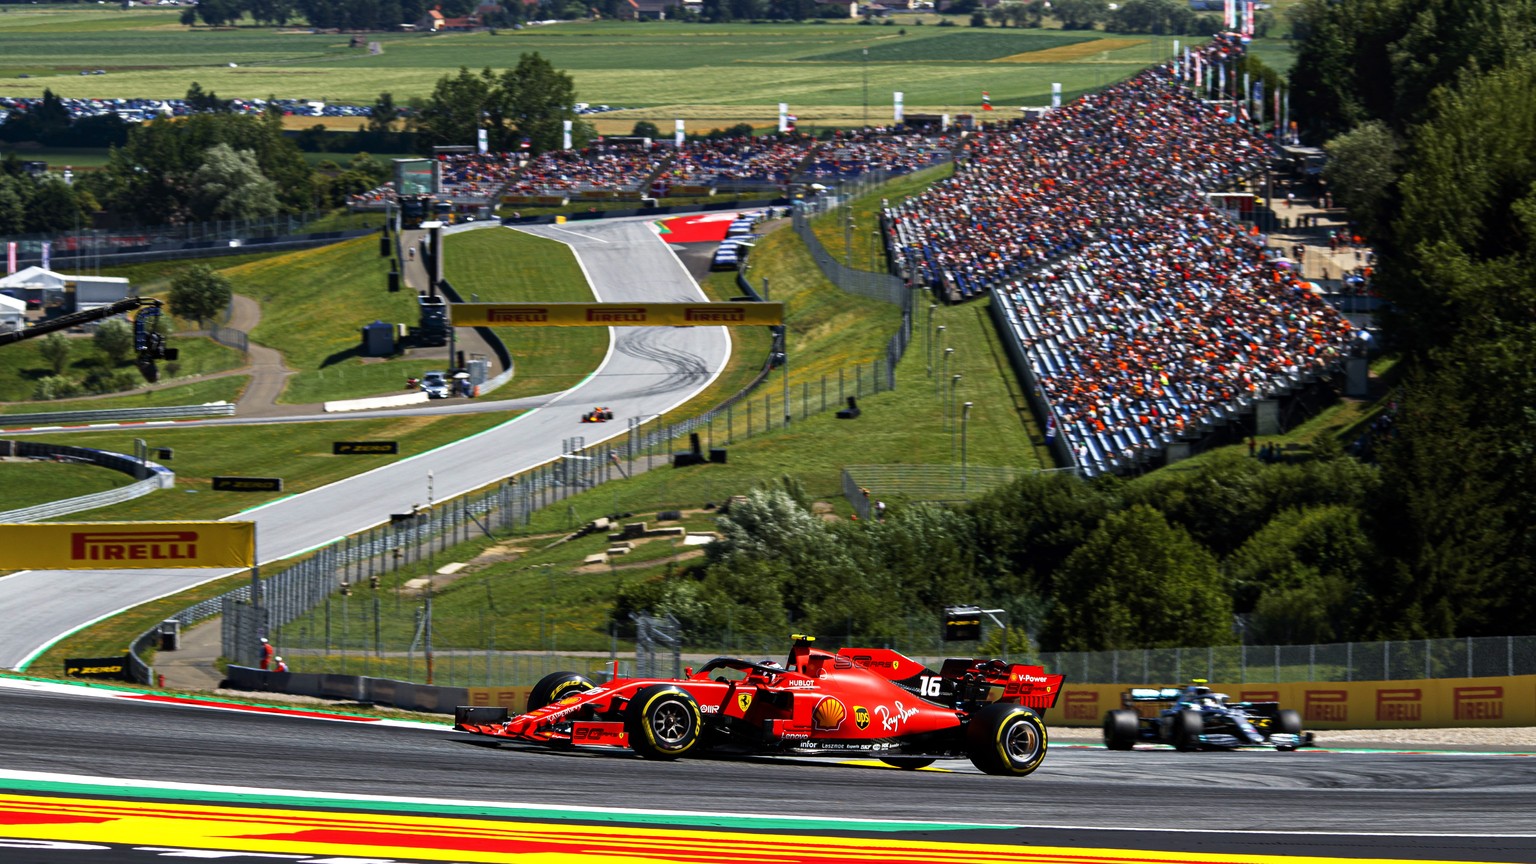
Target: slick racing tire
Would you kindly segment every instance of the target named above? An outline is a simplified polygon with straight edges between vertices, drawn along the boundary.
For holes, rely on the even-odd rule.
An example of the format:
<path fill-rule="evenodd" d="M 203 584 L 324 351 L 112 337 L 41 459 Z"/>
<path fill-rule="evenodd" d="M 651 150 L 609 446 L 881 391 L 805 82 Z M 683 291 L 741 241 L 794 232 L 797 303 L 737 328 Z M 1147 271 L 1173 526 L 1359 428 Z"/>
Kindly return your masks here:
<path fill-rule="evenodd" d="M 674 685 L 663 684 L 645 687 L 628 704 L 625 726 L 631 747 L 641 756 L 649 759 L 666 760 L 675 759 L 692 749 L 699 740 L 702 729 L 702 715 L 696 700 L 686 691 Z"/>
<path fill-rule="evenodd" d="M 984 773 L 1007 776 L 1026 776 L 1040 765 L 1048 749 L 1048 738 L 1046 728 L 1039 715 L 1025 706 L 1009 703 L 994 703 L 973 714 L 967 724 L 968 754 L 973 764 Z"/>
<path fill-rule="evenodd" d="M 1200 749 L 1200 737 L 1203 732 L 1203 718 L 1199 711 L 1183 710 L 1174 716 L 1172 723 L 1172 743 L 1176 750 L 1183 752 L 1196 751 Z"/>
<path fill-rule="evenodd" d="M 1104 747 L 1111 750 L 1131 750 L 1139 737 L 1139 718 L 1135 711 L 1128 709 L 1116 709 L 1106 713 L 1103 724 Z"/>
<path fill-rule="evenodd" d="M 1302 721 L 1299 712 L 1289 709 L 1283 709 L 1278 712 L 1275 727 L 1275 731 L 1288 734 L 1296 735 L 1299 741 L 1302 731 Z M 1296 750 L 1296 745 L 1287 745 L 1276 749 L 1287 752 Z"/>
<path fill-rule="evenodd" d="M 534 711 L 572 695 L 595 688 L 595 684 L 585 677 L 573 672 L 557 672 L 545 676 L 537 682 L 530 692 L 526 710 L 530 712 Z"/>
<path fill-rule="evenodd" d="M 880 761 L 888 765 L 906 770 L 917 770 L 927 767 L 937 761 L 932 758 L 891 756 L 881 756 Z"/>

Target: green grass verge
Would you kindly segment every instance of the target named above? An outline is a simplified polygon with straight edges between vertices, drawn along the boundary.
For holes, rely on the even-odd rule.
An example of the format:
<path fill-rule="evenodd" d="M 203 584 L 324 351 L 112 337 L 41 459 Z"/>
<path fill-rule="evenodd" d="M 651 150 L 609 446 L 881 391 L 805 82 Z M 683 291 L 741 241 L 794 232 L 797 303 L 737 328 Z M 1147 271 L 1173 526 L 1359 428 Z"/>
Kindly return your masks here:
<path fill-rule="evenodd" d="M 52 368 L 41 356 L 40 340 L 34 339 L 8 347 L 0 356 L 0 401 L 24 404 L 5 407 L 7 412 L 29 412 L 63 410 L 86 410 L 84 403 L 98 400 L 79 400 L 33 401 L 38 380 L 52 374 Z M 209 374 L 239 367 L 245 361 L 242 353 L 204 338 L 171 337 L 168 344 L 182 353 L 174 371 L 165 374 L 181 377 Z M 113 365 L 89 337 L 70 337 L 71 357 L 64 374 L 79 381 L 100 368 L 133 371 L 135 385 L 145 385 L 131 360 Z"/>
<path fill-rule="evenodd" d="M 128 475 L 97 466 L 80 464 L 35 462 L 0 462 L 0 511 L 15 509 L 91 494 L 123 486 L 135 482 Z"/>
<path fill-rule="evenodd" d="M 383 360 L 361 357 L 359 328 L 374 321 L 417 323 L 417 303 L 413 292 L 388 293 L 386 284 L 391 260 L 380 256 L 378 238 L 369 236 L 315 249 L 256 261 L 224 270 L 237 292 L 252 297 L 262 304 L 262 320 L 250 337 L 283 353 L 287 365 L 300 371 L 291 377 L 281 401 L 298 404 L 377 395 L 400 390 L 406 378 L 444 367 L 443 360 L 406 356 Z"/>
<path fill-rule="evenodd" d="M 134 438 L 148 435 L 151 446 L 175 448 L 173 467 L 177 475 L 177 486 L 125 503 L 69 516 L 70 520 L 113 521 L 218 519 L 285 496 L 303 492 L 449 443 L 507 421 L 507 414 L 400 418 L 287 424 L 280 431 L 264 426 L 157 428 L 148 433 L 142 428 L 62 435 L 57 442 L 131 453 Z M 284 493 L 272 495 L 210 491 L 213 475 L 280 476 L 284 481 Z M 398 440 L 401 453 L 396 457 L 339 457 L 331 455 L 331 442 L 339 440 Z"/>
<path fill-rule="evenodd" d="M 230 375 L 180 384 L 161 382 L 155 389 L 129 395 L 86 398 L 45 402 L 16 403 L 0 406 L 0 415 L 63 411 L 78 411 L 129 408 L 140 408 L 194 405 L 223 401 L 232 402 L 237 399 L 249 379 L 247 375 Z"/>

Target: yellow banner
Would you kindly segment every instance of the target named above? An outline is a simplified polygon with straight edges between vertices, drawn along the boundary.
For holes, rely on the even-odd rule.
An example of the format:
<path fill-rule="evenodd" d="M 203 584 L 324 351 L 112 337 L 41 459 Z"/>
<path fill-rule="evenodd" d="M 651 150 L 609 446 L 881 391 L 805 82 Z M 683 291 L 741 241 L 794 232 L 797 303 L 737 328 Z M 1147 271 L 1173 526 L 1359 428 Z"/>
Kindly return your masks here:
<path fill-rule="evenodd" d="M 451 305 L 453 326 L 531 327 L 588 326 L 704 326 L 777 325 L 783 322 L 783 302 L 700 302 L 696 303 L 561 303 L 527 304 L 463 303 Z"/>
<path fill-rule="evenodd" d="M 254 564 L 255 524 L 250 522 L 107 522 L 99 523 L 46 523 L 0 524 L 0 569 L 88 570 L 212 568 L 248 568 Z"/>
<path fill-rule="evenodd" d="M 1536 726 L 1536 675 L 1521 676 L 1350 682 L 1211 683 L 1211 689 L 1228 694 L 1234 701 L 1278 701 L 1282 707 L 1299 711 L 1306 729 L 1347 729 Z M 1066 726 L 1098 726 L 1106 712 L 1121 707 L 1122 694 L 1132 687 L 1179 686 L 1172 682 L 1151 682 L 1116 685 L 1064 685 L 1056 708 L 1047 713 L 1050 722 Z M 1161 705 L 1145 704 L 1138 706 L 1146 716 L 1152 716 Z"/>

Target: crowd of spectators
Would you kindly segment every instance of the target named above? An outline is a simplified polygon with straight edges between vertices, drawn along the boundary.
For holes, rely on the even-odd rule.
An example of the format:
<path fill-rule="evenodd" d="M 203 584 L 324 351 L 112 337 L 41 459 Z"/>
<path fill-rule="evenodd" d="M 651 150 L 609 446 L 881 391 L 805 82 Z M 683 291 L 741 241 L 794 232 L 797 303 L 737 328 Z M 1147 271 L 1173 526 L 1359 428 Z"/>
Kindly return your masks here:
<path fill-rule="evenodd" d="M 656 171 L 663 155 L 659 145 L 627 142 L 614 144 L 598 143 L 583 149 L 547 151 L 529 162 L 517 176 L 508 190 L 509 194 L 530 195 L 553 195 L 567 192 L 600 191 L 639 192 Z"/>
<path fill-rule="evenodd" d="M 503 153 L 475 154 L 443 154 L 438 157 L 441 190 L 451 197 L 469 200 L 487 200 L 495 198 L 519 171 L 519 161 L 512 155 Z"/>
<path fill-rule="evenodd" d="M 916 277 L 964 297 L 992 291 L 1022 345 L 1049 411 L 1048 436 L 1063 435 L 1078 463 L 1091 473 L 1124 469 L 1231 416 L 1256 400 L 1285 392 L 1331 367 L 1348 352 L 1355 330 L 1288 269 L 1277 266 L 1258 238 L 1209 208 L 1199 193 L 1229 187 L 1263 167 L 1267 144 L 1219 104 L 1205 102 L 1176 82 L 1171 67 L 1160 67 L 1033 121 L 985 129 L 969 141 L 954 178 L 886 212 L 892 252 Z M 1230 51 L 1232 45 L 1218 41 L 1207 51 Z"/>
<path fill-rule="evenodd" d="M 930 135 L 915 129 L 888 129 L 880 127 L 852 132 L 839 132 L 816 148 L 802 175 L 803 179 L 822 181 L 856 177 L 872 171 L 881 171 L 893 175 L 914 172 L 950 158 L 957 139 L 953 134 L 943 133 Z"/>
<path fill-rule="evenodd" d="M 731 137 L 712 140 L 687 142 L 667 166 L 661 181 L 667 185 L 691 185 L 706 186 L 731 183 L 754 183 L 780 185 L 788 183 L 799 170 L 815 140 L 792 133 L 754 137 Z"/>

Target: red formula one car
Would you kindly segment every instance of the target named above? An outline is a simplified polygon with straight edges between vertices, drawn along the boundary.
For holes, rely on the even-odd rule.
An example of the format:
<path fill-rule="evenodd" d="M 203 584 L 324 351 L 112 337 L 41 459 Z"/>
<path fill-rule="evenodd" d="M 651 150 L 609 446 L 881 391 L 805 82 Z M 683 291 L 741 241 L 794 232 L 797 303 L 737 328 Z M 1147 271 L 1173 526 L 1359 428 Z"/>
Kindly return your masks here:
<path fill-rule="evenodd" d="M 683 679 L 618 679 L 600 686 L 574 673 L 557 673 L 543 678 L 530 694 L 527 713 L 510 718 L 506 708 L 462 706 L 456 710 L 455 728 L 476 734 L 564 748 L 585 747 L 628 749 L 646 758 L 668 759 L 699 752 L 816 756 L 869 755 L 900 768 L 919 769 L 940 758 L 966 756 L 984 773 L 1023 776 L 1038 768 L 1049 745 L 1041 714 L 1058 700 L 1063 676 L 1046 674 L 1041 667 L 990 660 L 951 658 L 937 672 L 892 650 L 843 648 L 835 654 L 811 647 L 811 637 L 796 637 L 786 666 L 731 658 L 716 658 Z"/>

